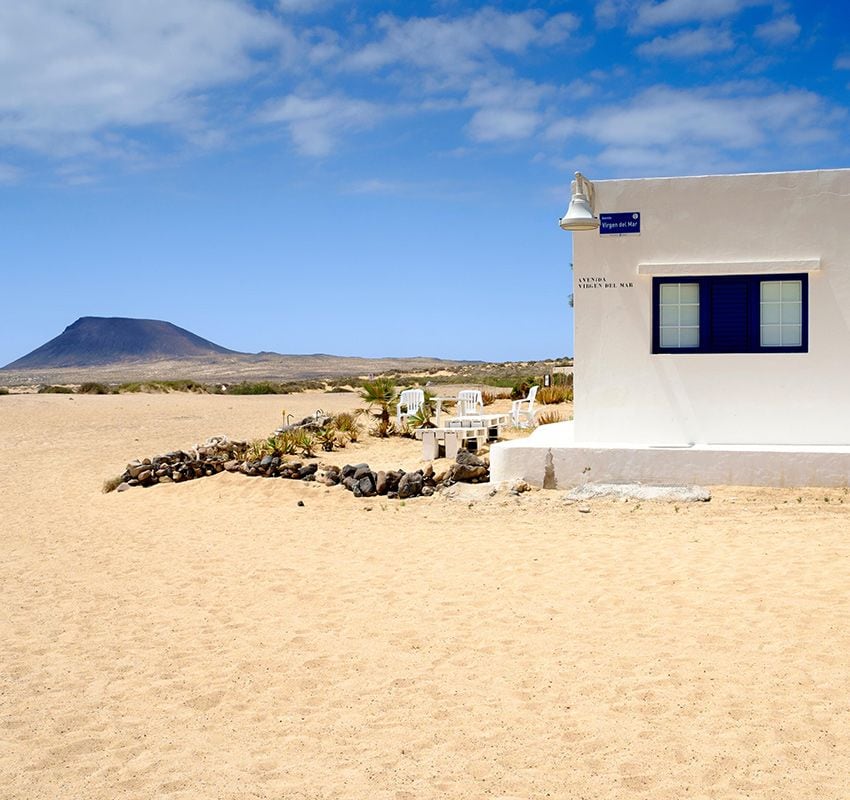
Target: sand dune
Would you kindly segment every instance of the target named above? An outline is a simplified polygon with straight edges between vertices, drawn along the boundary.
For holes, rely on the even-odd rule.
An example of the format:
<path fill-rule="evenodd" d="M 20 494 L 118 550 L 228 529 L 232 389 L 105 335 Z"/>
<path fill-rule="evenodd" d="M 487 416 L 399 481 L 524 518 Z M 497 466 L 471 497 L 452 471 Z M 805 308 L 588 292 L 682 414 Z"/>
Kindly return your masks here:
<path fill-rule="evenodd" d="M 476 499 L 359 500 L 338 488 L 225 474 L 185 484 L 102 495 L 100 486 L 131 458 L 191 445 L 211 435 L 266 436 L 286 411 L 338 410 L 352 406 L 352 394 L 280 397 L 31 395 L 0 397 L 0 503 L 2 539 L 0 798 L 654 798 L 847 798 L 850 724 L 850 601 L 846 585 L 850 561 L 850 498 L 845 491 L 716 489 L 711 503 L 694 505 L 593 500 L 585 514 L 555 491 Z M 367 440 L 328 459 L 412 468 L 420 464 L 415 443 Z"/>

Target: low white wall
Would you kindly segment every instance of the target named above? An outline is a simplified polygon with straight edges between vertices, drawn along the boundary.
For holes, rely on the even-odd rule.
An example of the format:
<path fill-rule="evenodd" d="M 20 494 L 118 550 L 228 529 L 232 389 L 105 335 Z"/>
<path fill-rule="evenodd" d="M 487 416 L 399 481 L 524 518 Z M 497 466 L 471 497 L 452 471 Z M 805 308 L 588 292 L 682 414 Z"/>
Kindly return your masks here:
<path fill-rule="evenodd" d="M 743 445 L 655 448 L 651 447 L 578 442 L 574 440 L 573 422 L 544 426 L 528 438 L 493 444 L 490 453 L 490 479 L 491 483 L 519 479 L 539 487 L 557 489 L 571 488 L 587 483 L 643 483 L 649 485 L 739 485 L 793 487 L 808 486 L 847 486 L 850 482 L 850 447 L 818 446 L 796 449 L 792 446 L 763 446 Z"/>
<path fill-rule="evenodd" d="M 575 301 L 575 442 L 628 442 L 654 444 L 725 443 L 850 444 L 850 417 L 846 402 L 850 388 L 850 170 L 595 182 L 597 212 L 641 212 L 641 234 L 603 237 L 597 232 L 573 233 Z M 809 353 L 652 355 L 652 271 L 665 264 L 664 274 L 676 274 L 676 265 L 701 264 L 722 273 L 745 271 L 740 262 L 787 263 L 789 271 L 813 262 L 821 268 L 809 274 Z"/>

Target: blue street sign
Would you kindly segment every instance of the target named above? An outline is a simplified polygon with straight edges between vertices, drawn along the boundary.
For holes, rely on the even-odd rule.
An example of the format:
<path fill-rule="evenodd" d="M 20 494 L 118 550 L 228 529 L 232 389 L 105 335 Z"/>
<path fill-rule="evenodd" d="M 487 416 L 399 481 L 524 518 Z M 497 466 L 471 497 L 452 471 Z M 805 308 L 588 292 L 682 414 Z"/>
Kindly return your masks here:
<path fill-rule="evenodd" d="M 600 213 L 599 217 L 600 221 L 599 231 L 600 235 L 610 235 L 639 234 L 641 229 L 640 212 L 619 212 L 617 213 Z"/>

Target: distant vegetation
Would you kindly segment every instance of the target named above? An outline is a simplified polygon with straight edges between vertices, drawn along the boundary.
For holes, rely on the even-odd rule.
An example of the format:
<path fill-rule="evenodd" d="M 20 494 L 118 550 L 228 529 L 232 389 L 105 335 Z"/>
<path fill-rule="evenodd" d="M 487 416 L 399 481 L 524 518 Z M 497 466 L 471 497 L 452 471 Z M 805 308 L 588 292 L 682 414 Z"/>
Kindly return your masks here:
<path fill-rule="evenodd" d="M 52 394 L 71 394 L 75 393 L 75 389 L 69 386 L 53 385 L 45 385 L 38 388 L 38 393 L 45 394 L 51 393 Z"/>
<path fill-rule="evenodd" d="M 572 374 L 552 373 L 555 367 L 573 366 L 569 358 L 542 361 L 467 364 L 453 370 L 437 369 L 413 372 L 391 371 L 366 378 L 347 377 L 324 380 L 276 381 L 269 380 L 233 383 L 207 383 L 189 379 L 140 381 L 111 384 L 99 382 L 86 382 L 76 387 L 61 385 L 43 385 L 38 389 L 38 393 L 87 394 L 160 393 L 182 392 L 225 395 L 272 395 L 296 393 L 304 391 L 353 392 L 361 393 L 374 385 L 376 381 L 388 381 L 399 387 L 416 385 L 433 386 L 456 384 L 490 387 L 491 391 L 484 390 L 487 404 L 509 396 L 513 399 L 524 398 L 532 385 L 539 384 L 538 403 L 551 404 L 572 400 Z M 543 387 L 543 374 L 552 375 L 551 387 Z M 0 393 L 7 394 L 9 390 L 0 386 Z"/>
<path fill-rule="evenodd" d="M 283 394 L 311 390 L 325 390 L 325 383 L 320 381 L 311 381 L 282 383 L 266 381 L 258 382 L 244 382 L 228 386 L 220 393 L 232 395 L 260 395 Z"/>
<path fill-rule="evenodd" d="M 112 389 L 113 393 L 157 393 L 180 392 L 209 393 L 220 393 L 220 386 L 201 383 L 191 380 L 173 380 L 169 381 L 152 381 L 123 383 Z"/>
<path fill-rule="evenodd" d="M 85 382 L 77 390 L 78 393 L 85 394 L 96 394 L 100 395 L 113 393 L 110 387 L 102 383 L 94 382 Z"/>
<path fill-rule="evenodd" d="M 99 395 L 133 393 L 165 393 L 180 392 L 204 394 L 235 395 L 261 395 L 284 394 L 313 390 L 320 391 L 353 391 L 349 384 L 339 385 L 329 384 L 323 381 L 275 382 L 268 381 L 252 382 L 243 382 L 231 385 L 203 383 L 191 380 L 171 380 L 169 381 L 147 381 L 123 383 L 118 385 L 109 385 L 98 382 L 86 382 L 77 387 L 58 385 L 42 385 L 37 392 L 44 394 L 54 393 L 71 394 L 94 394 Z M 8 389 L 0 386 L 0 393 L 9 394 Z"/>

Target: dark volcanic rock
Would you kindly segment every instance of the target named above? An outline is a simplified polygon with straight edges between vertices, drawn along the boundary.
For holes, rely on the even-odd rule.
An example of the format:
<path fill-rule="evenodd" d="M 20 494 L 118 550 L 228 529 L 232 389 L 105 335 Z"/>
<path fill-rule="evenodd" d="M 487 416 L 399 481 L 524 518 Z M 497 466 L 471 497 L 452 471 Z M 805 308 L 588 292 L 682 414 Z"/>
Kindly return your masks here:
<path fill-rule="evenodd" d="M 461 449 L 457 454 L 456 459 L 456 463 L 472 467 L 486 467 L 486 463 L 484 460 L 472 453 Z"/>
<path fill-rule="evenodd" d="M 480 480 L 486 477 L 487 473 L 486 467 L 482 466 L 473 466 L 462 464 L 455 464 L 451 469 L 451 474 L 452 480 L 460 482 L 468 482 Z"/>
<path fill-rule="evenodd" d="M 357 485 L 355 489 L 355 494 L 358 494 L 358 489 L 360 496 L 368 497 L 373 496 L 376 494 L 375 484 L 371 473 L 367 473 L 357 481 Z"/>
<path fill-rule="evenodd" d="M 376 474 L 376 493 L 379 495 L 386 495 L 388 490 L 388 481 L 386 472 L 382 471 L 378 471 Z"/>
<path fill-rule="evenodd" d="M 417 496 L 421 494 L 424 482 L 423 476 L 421 472 L 405 473 L 401 478 L 398 484 L 398 498 L 403 499 Z"/>

